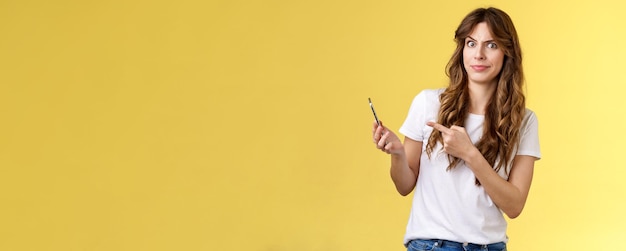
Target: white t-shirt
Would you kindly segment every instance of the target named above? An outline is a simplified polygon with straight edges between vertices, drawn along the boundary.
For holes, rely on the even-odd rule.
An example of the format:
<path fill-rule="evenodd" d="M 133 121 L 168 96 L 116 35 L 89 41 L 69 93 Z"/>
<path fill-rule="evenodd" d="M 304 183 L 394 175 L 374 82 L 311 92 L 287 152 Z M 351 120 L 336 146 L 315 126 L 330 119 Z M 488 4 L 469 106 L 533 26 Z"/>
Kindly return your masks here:
<path fill-rule="evenodd" d="M 428 139 L 433 129 L 425 123 L 429 121 L 437 121 L 438 112 L 440 107 L 439 96 L 445 89 L 423 90 L 414 98 L 407 117 L 399 131 L 407 137 L 414 140 L 423 142 L 418 180 L 415 188 L 412 206 L 404 240 L 405 245 L 412 239 L 438 239 L 479 244 L 489 244 L 508 240 L 506 234 L 507 223 L 502 213 L 485 191 L 483 187 L 475 185 L 475 176 L 462 160 L 454 169 L 446 171 L 449 164 L 446 154 L 441 151 L 441 143 L 436 146 L 429 160 L 425 151 Z M 527 155 L 540 158 L 537 118 L 531 110 L 526 110 L 520 133 L 520 142 L 518 146 L 516 155 Z M 484 115 L 469 114 L 465 124 L 465 128 L 474 144 L 482 137 L 483 129 Z M 505 174 L 504 168 L 500 169 L 499 174 L 503 179 L 509 179 L 507 174 L 511 167 L 510 163 Z"/>

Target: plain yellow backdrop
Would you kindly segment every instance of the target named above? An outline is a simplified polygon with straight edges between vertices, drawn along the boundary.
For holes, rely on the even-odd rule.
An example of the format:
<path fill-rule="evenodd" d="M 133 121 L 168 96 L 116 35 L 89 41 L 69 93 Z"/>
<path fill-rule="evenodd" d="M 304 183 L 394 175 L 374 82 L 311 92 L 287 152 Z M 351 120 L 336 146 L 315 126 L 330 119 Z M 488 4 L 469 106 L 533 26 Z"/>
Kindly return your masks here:
<path fill-rule="evenodd" d="M 327 0 L 279 1 L 149 1 L 145 0 L 81 1 L 4 0 L 0 5 L 0 250 L 260 250 L 400 250 L 411 199 L 396 194 L 388 173 L 388 157 L 376 150 L 371 142 L 370 128 L 373 118 L 366 100 L 371 97 L 384 124 L 397 131 L 413 97 L 422 89 L 446 86 L 445 66 L 454 46 L 452 33 L 465 14 L 477 7 L 496 6 L 508 12 L 517 27 L 523 48 L 528 106 L 538 114 L 543 159 L 536 163 L 535 177 L 524 213 L 509 223 L 509 250 L 626 250 L 622 237 L 626 236 L 626 200 L 625 115 L 626 4 L 616 0 L 578 1 L 331 1 Z"/>

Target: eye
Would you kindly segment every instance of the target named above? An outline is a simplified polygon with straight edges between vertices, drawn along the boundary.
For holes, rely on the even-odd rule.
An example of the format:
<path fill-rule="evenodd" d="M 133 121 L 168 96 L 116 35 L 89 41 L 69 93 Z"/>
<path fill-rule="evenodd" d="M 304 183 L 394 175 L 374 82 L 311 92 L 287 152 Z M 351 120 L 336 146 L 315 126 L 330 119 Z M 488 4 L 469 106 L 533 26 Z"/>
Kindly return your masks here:
<path fill-rule="evenodd" d="M 473 41 L 467 41 L 467 43 L 466 43 L 468 47 L 475 47 L 476 45 L 477 44 Z"/>
<path fill-rule="evenodd" d="M 496 49 L 498 48 L 497 44 L 493 42 L 492 43 L 488 43 L 487 46 L 487 48 Z"/>

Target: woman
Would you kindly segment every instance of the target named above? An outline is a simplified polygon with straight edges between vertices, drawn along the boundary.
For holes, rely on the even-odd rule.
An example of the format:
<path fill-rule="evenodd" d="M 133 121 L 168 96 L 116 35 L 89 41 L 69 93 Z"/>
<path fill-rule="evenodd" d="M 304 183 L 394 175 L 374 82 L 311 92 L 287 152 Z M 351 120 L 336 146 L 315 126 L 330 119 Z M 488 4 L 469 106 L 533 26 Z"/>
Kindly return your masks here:
<path fill-rule="evenodd" d="M 468 14 L 457 28 L 455 35 L 457 47 L 447 66 L 447 73 L 451 81 L 446 89 L 424 90 L 415 97 L 400 132 L 405 135 L 403 144 L 396 134 L 381 125 L 374 123 L 373 138 L 377 147 L 391 156 L 391 177 L 399 193 L 404 196 L 415 190 L 413 202 L 404 242 L 409 251 L 420 250 L 506 250 L 507 237 L 506 232 L 507 223 L 502 213 L 511 218 L 519 216 L 527 199 L 532 179 L 534 164 L 540 157 L 537 119 L 533 112 L 525 108 L 525 98 L 522 90 L 523 78 L 521 50 L 515 28 L 509 16 L 497 8 L 479 8 Z"/>

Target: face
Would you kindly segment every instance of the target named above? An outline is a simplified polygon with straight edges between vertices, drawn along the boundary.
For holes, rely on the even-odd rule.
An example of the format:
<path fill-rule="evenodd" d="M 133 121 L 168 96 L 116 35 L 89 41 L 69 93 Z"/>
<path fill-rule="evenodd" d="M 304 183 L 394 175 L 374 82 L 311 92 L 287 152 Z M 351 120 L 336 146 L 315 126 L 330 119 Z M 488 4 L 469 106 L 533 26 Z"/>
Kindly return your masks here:
<path fill-rule="evenodd" d="M 463 57 L 464 67 L 468 75 L 469 84 L 494 85 L 497 83 L 497 77 L 502 67 L 504 56 L 504 52 L 494 40 L 488 26 L 484 21 L 475 26 L 471 33 L 465 40 L 465 45 L 463 51 Z"/>

